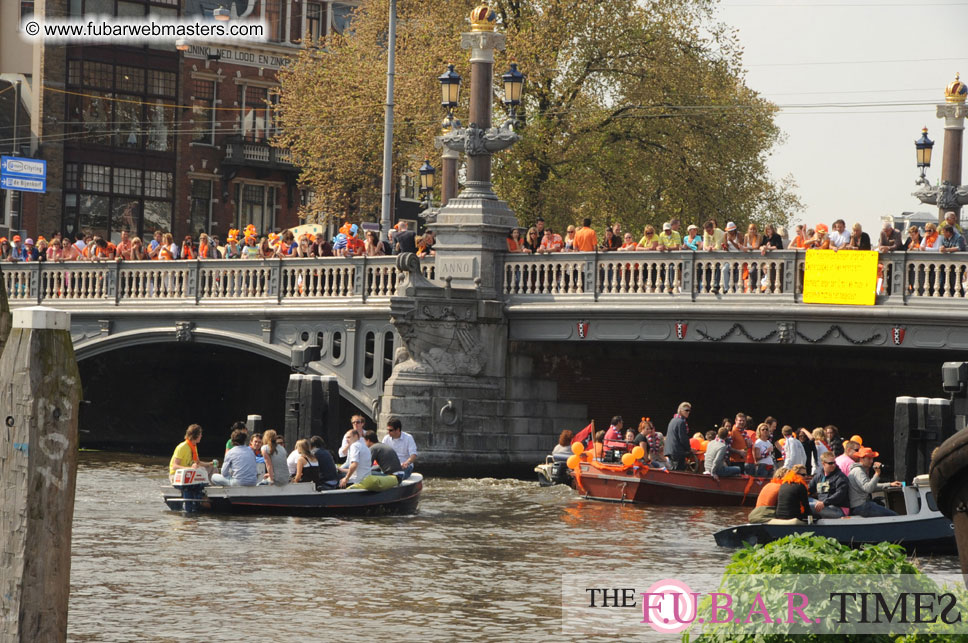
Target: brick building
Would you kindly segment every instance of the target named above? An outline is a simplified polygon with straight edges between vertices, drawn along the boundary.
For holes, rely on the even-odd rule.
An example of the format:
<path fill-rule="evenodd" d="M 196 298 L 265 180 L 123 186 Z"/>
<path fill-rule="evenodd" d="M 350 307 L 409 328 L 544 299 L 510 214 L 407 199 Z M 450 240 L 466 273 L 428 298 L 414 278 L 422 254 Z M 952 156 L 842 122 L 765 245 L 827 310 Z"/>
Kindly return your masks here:
<path fill-rule="evenodd" d="M 298 183 L 299 172 L 286 151 L 268 145 L 276 126 L 277 70 L 303 46 L 303 41 L 346 28 L 356 2 L 318 0 L 38 0 L 34 2 L 0 2 L 0 91 L 20 79 L 19 153 L 48 161 L 47 193 L 5 193 L 0 217 L 0 235 L 14 228 L 47 235 L 58 229 L 69 234 L 85 230 L 117 240 L 122 230 L 148 237 L 157 229 L 172 231 L 176 239 L 208 229 L 223 239 L 228 229 L 253 223 L 261 232 L 298 225 L 298 210 L 306 196 Z M 229 10 L 232 21 L 263 19 L 269 29 L 268 42 L 230 41 L 190 42 L 180 51 L 174 42 L 155 42 L 142 45 L 31 45 L 18 37 L 20 13 L 52 17 L 104 15 L 123 17 L 202 16 L 209 20 L 220 6 Z M 9 92 L 0 94 L 0 141 L 6 154 L 12 139 L 13 101 Z M 395 204 L 401 215 L 416 208 L 411 185 L 402 186 Z"/>

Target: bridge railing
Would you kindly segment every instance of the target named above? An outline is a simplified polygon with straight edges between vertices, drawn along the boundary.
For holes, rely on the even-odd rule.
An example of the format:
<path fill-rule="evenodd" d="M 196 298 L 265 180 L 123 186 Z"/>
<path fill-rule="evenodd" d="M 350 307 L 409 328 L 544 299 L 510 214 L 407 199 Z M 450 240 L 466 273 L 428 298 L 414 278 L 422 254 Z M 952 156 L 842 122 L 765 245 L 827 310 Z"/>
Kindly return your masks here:
<path fill-rule="evenodd" d="M 530 255 L 510 254 L 505 257 L 503 292 L 511 299 L 524 301 L 575 297 L 597 300 L 604 297 L 671 296 L 691 299 L 725 297 L 786 299 L 792 301 L 802 301 L 805 258 L 804 251 L 783 250 L 762 255 L 758 253 L 658 252 L 560 253 L 550 255 Z M 930 302 L 935 300 L 968 299 L 968 253 L 947 254 L 916 252 L 883 253 L 879 259 L 877 288 L 878 303 Z"/>
<path fill-rule="evenodd" d="M 395 293 L 398 281 L 403 278 L 396 266 L 395 257 L 376 257 L 252 260 L 161 261 L 121 262 L 73 262 L 3 263 L 0 270 L 11 304 L 26 303 L 108 302 L 119 305 L 123 302 L 174 301 L 191 303 L 250 300 L 285 302 L 305 300 L 386 298 Z M 435 278 L 433 257 L 421 259 L 421 270 L 428 279 Z"/>

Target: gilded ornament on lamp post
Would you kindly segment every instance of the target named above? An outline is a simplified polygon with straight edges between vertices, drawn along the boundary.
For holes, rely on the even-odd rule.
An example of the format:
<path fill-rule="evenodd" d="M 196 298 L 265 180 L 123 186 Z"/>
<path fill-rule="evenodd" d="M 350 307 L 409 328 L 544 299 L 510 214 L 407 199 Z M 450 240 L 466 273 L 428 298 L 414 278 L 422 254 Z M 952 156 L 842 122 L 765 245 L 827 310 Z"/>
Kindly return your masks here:
<path fill-rule="evenodd" d="M 939 220 L 944 220 L 946 212 L 953 211 L 960 217 L 960 208 L 968 203 L 968 186 L 961 184 L 962 171 L 964 122 L 968 111 L 966 100 L 968 96 L 968 86 L 960 80 L 960 75 L 956 74 L 955 80 L 948 84 L 945 90 L 945 104 L 937 104 L 937 117 L 945 120 L 944 146 L 940 184 L 935 187 L 927 185 L 913 193 L 921 202 L 939 206 Z"/>

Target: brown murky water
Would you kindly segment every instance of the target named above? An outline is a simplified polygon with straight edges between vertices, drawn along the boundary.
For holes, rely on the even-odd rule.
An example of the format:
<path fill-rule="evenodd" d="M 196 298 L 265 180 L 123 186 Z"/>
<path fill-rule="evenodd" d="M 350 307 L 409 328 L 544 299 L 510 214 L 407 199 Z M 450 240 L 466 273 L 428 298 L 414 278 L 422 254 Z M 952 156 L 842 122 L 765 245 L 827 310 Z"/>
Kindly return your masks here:
<path fill-rule="evenodd" d="M 534 482 L 487 479 L 428 479 L 417 515 L 385 518 L 189 517 L 167 510 L 160 497 L 167 483 L 166 459 L 83 453 L 79 470 L 74 524 L 69 637 L 71 641 L 321 641 L 353 638 L 371 641 L 510 641 L 569 640 L 560 625 L 561 573 L 582 570 L 619 570 L 661 579 L 677 572 L 722 570 L 731 552 L 716 547 L 711 532 L 743 519 L 745 509 L 640 507 L 580 500 L 568 487 L 541 488 Z M 942 557 L 926 563 L 936 569 L 958 569 L 954 557 Z M 628 638 L 627 633 L 612 632 L 606 638 Z"/>

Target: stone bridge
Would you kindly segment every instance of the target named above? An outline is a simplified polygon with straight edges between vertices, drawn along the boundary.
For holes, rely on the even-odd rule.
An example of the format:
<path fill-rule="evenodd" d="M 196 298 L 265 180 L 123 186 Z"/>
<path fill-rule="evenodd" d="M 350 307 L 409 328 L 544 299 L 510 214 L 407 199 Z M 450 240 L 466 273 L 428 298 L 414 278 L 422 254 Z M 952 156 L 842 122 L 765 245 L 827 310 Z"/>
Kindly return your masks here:
<path fill-rule="evenodd" d="M 511 354 L 515 342 L 655 342 L 720 344 L 751 343 L 826 345 L 900 349 L 967 349 L 968 341 L 968 256 L 897 252 L 882 257 L 883 286 L 874 306 L 827 306 L 802 303 L 803 252 L 777 251 L 768 255 L 682 252 L 578 253 L 538 256 L 496 254 L 497 296 L 485 301 L 471 288 L 451 288 L 450 279 L 439 279 L 440 257 L 398 267 L 397 257 L 208 261 L 2 264 L 0 269 L 12 308 L 41 304 L 70 311 L 77 359 L 151 343 L 196 342 L 242 349 L 291 366 L 294 371 L 337 376 L 343 396 L 376 420 L 392 413 L 431 419 L 424 439 L 432 451 L 489 451 L 521 454 L 522 460 L 538 457 L 559 428 L 584 426 L 585 406 L 558 401 L 555 383 L 535 377 L 529 357 Z M 448 383 L 439 390 L 416 382 L 431 371 Z M 491 436 L 494 421 L 502 422 L 506 432 L 497 444 Z M 423 346 L 419 335 L 430 327 L 435 335 Z M 384 395 L 390 379 L 398 382 L 397 391 Z"/>

